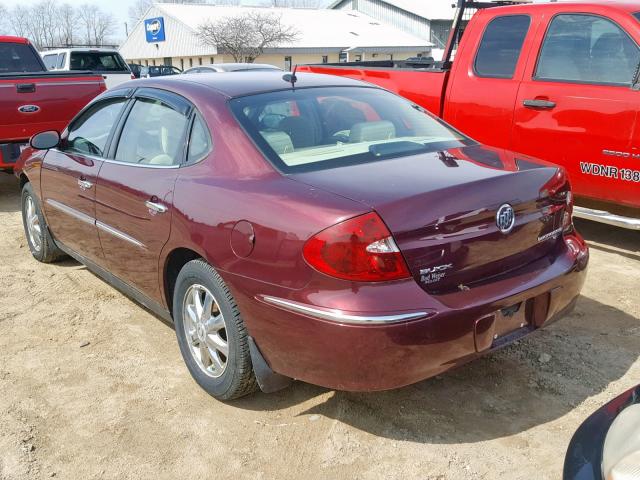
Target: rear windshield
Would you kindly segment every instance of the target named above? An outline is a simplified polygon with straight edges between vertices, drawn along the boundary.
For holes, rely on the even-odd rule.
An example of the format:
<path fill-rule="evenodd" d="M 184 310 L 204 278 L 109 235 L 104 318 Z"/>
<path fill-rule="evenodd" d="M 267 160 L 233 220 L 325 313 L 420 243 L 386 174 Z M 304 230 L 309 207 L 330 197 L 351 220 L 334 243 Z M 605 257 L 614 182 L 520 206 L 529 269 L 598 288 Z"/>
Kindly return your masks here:
<path fill-rule="evenodd" d="M 420 107 L 381 89 L 365 87 L 334 87 L 330 88 L 308 88 L 266 93 L 233 99 L 230 103 L 234 115 L 266 156 L 284 173 L 316 170 L 381 160 L 401 156 L 459 147 L 473 143 L 461 134 L 447 126 Z"/>
<path fill-rule="evenodd" d="M 70 70 L 85 70 L 101 72 L 129 72 L 128 67 L 120 55 L 116 52 L 72 52 L 70 59 Z"/>
<path fill-rule="evenodd" d="M 0 43 L 0 74 L 7 73 L 30 72 L 42 72 L 43 68 L 40 62 L 37 54 L 29 45 L 17 43 Z"/>

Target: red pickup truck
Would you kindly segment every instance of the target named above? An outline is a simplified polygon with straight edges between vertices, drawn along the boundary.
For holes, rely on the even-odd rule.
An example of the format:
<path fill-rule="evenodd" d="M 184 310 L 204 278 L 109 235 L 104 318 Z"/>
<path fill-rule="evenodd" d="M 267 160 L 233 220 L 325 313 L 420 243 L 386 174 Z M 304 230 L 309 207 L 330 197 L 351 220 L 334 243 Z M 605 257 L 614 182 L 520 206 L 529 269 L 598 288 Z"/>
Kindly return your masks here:
<path fill-rule="evenodd" d="M 20 37 L 0 36 L 0 170 L 12 170 L 22 148 L 33 134 L 47 130 L 63 130 L 71 119 L 92 99 L 107 88 L 101 76 L 85 72 L 48 72 L 38 53 L 28 40 Z"/>
<path fill-rule="evenodd" d="M 521 153 L 520 168 L 529 168 L 524 154 L 562 165 L 568 172 L 576 198 L 575 215 L 640 231 L 640 119 L 638 115 L 640 103 L 640 3 L 633 1 L 525 4 L 495 6 L 497 2 L 459 1 L 453 27 L 442 62 L 379 61 L 300 66 L 297 70 L 345 76 L 374 83 L 397 93 L 420 105 L 480 142 Z M 470 11 L 476 13 L 467 21 Z"/>

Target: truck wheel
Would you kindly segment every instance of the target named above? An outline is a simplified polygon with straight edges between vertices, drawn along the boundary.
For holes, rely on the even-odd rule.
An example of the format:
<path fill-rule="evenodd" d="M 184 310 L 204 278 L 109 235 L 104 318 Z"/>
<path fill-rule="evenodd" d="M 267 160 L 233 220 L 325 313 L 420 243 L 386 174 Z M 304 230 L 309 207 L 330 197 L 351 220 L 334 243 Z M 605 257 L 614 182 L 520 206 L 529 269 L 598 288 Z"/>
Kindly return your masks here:
<path fill-rule="evenodd" d="M 40 207 L 38 199 L 34 193 L 30 183 L 26 183 L 22 189 L 21 204 L 23 224 L 29 248 L 34 258 L 43 263 L 52 263 L 65 255 L 56 245 L 51 236 Z"/>
<path fill-rule="evenodd" d="M 239 311 L 231 293 L 222 279 L 212 267 L 203 260 L 199 259 L 188 262 L 183 268 L 177 278 L 173 298 L 173 315 L 178 343 L 184 360 L 191 374 L 197 383 L 212 396 L 221 400 L 231 400 L 247 395 L 257 390 L 257 383 L 252 366 L 247 333 Z"/>

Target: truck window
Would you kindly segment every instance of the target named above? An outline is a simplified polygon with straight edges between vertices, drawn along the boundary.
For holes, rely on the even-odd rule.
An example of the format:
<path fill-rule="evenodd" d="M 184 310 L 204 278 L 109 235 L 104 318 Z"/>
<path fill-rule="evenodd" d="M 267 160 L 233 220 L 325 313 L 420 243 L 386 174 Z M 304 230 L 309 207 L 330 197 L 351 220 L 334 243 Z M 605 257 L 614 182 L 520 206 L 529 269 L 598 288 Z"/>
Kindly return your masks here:
<path fill-rule="evenodd" d="M 56 67 L 58 55 L 56 54 L 48 54 L 50 55 L 46 55 L 43 57 L 43 61 L 47 70 L 51 70 L 55 68 Z"/>
<path fill-rule="evenodd" d="M 59 54 L 57 65 L 56 69 L 63 69 L 65 64 L 66 57 L 66 53 L 63 53 Z"/>
<path fill-rule="evenodd" d="M 44 70 L 38 55 L 30 45 L 18 43 L 0 43 L 0 74 L 6 73 L 23 72 L 40 72 Z"/>
<path fill-rule="evenodd" d="M 481 77 L 504 78 L 512 78 L 530 25 L 530 17 L 525 15 L 511 15 L 494 18 L 487 26 L 478 49 L 474 66 L 476 74 Z"/>
<path fill-rule="evenodd" d="M 87 70 L 99 72 L 129 72 L 127 65 L 117 52 L 83 51 L 71 52 L 70 61 L 70 70 Z"/>
<path fill-rule="evenodd" d="M 600 84 L 630 85 L 637 67 L 640 62 L 640 50 L 633 40 L 614 22 L 599 16 L 584 14 L 560 14 L 553 19 L 547 31 L 539 57 L 535 78 L 539 80 Z"/>

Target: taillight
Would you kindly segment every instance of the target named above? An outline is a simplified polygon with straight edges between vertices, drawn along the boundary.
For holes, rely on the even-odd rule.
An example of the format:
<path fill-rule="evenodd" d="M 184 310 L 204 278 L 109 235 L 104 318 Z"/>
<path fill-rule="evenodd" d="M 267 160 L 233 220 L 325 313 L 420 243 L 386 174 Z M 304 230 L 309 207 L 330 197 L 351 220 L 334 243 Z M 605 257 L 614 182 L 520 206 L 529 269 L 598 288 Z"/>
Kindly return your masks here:
<path fill-rule="evenodd" d="M 552 203 L 552 212 L 562 210 L 562 226 L 564 233 L 572 232 L 573 226 L 572 218 L 573 208 L 573 197 L 570 184 L 565 171 L 563 168 L 559 168 L 552 178 L 541 188 L 541 197 L 549 197 Z"/>
<path fill-rule="evenodd" d="M 373 282 L 397 280 L 411 277 L 406 264 L 387 227 L 376 213 L 372 212 L 341 222 L 322 231 L 310 238 L 306 243 L 303 249 L 303 255 L 308 264 L 317 270 L 330 276 L 353 281 Z"/>

